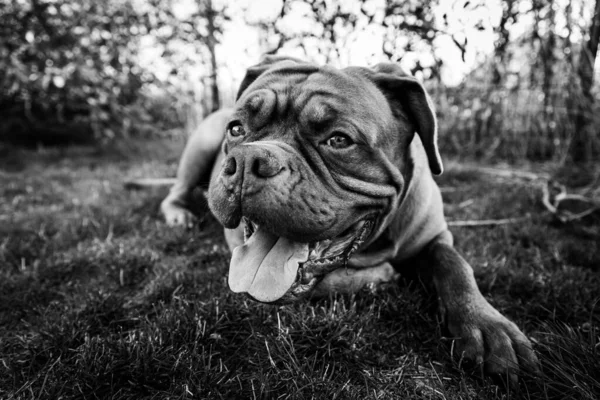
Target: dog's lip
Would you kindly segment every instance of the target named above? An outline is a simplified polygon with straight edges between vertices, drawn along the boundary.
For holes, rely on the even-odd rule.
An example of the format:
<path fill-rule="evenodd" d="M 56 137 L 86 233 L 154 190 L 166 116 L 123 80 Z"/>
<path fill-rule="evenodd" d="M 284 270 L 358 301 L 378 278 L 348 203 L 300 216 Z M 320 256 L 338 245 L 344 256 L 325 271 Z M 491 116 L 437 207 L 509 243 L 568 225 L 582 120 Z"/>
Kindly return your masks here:
<path fill-rule="evenodd" d="M 329 261 L 337 261 L 335 260 L 346 261 L 357 250 L 360 245 L 366 241 L 368 235 L 371 233 L 375 217 L 370 215 L 359 220 L 343 231 L 338 235 L 332 238 L 308 242 L 304 242 L 308 245 L 309 251 L 309 256 L 306 262 L 317 263 L 323 263 Z M 327 242 L 334 243 L 341 238 L 345 238 L 350 243 L 335 254 L 324 257 L 317 258 L 318 249 Z M 258 224 L 246 217 L 242 217 L 242 222 L 244 225 L 244 242 L 246 242 L 258 228 Z"/>

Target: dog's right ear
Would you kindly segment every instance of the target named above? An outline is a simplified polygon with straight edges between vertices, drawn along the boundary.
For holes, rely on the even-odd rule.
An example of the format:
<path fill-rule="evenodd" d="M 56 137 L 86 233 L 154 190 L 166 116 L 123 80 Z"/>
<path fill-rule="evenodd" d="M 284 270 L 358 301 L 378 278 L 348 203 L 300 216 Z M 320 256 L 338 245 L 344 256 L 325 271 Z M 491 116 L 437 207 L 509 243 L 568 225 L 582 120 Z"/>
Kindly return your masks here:
<path fill-rule="evenodd" d="M 299 64 L 303 64 L 303 61 L 292 57 L 272 55 L 266 55 L 258 64 L 249 68 L 248 69 L 245 76 L 240 85 L 236 98 L 238 101 L 242 94 L 250 85 L 253 82 L 263 73 L 276 65 L 279 66 Z"/>

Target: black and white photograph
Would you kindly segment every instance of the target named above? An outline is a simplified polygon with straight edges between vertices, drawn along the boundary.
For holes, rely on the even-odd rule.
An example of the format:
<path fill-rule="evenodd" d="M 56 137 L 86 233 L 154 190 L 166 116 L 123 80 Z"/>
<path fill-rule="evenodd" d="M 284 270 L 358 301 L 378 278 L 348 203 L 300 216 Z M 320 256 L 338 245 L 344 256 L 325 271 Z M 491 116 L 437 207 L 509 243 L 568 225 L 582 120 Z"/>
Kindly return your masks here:
<path fill-rule="evenodd" d="M 0 0 L 0 399 L 283 399 L 600 400 L 600 0 Z"/>

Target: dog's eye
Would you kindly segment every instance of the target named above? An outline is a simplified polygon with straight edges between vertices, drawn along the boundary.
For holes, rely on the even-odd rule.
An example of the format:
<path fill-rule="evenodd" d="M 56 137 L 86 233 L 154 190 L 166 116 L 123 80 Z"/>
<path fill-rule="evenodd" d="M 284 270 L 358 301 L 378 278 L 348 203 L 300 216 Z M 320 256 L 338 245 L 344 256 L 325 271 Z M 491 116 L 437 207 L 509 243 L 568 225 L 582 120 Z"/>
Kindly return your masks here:
<path fill-rule="evenodd" d="M 348 135 L 341 133 L 337 133 L 331 137 L 326 141 L 326 145 L 327 145 L 333 148 L 338 149 L 346 148 L 354 144 L 354 142 Z"/>
<path fill-rule="evenodd" d="M 242 125 L 239 121 L 235 121 L 231 123 L 230 123 L 227 128 L 227 133 L 232 136 L 236 137 L 245 135 L 245 131 Z"/>

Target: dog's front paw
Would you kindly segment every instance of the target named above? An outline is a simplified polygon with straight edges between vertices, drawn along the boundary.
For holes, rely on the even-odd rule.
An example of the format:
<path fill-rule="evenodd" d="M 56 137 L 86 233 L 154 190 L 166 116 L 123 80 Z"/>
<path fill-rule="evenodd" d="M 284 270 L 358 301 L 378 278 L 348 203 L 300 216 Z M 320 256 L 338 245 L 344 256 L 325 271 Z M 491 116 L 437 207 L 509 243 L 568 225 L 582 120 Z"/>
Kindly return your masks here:
<path fill-rule="evenodd" d="M 514 386 L 518 383 L 518 371 L 525 371 L 535 374 L 539 373 L 539 362 L 533 350 L 529 340 L 514 323 L 509 320 L 494 308 L 480 295 L 475 300 L 470 301 L 467 305 L 450 310 L 446 309 L 446 316 L 449 330 L 456 340 L 452 346 L 453 356 L 476 363 L 476 365 L 488 374 L 497 375 L 508 378 L 510 384 Z"/>
<path fill-rule="evenodd" d="M 170 226 L 184 226 L 188 228 L 192 228 L 197 219 L 193 213 L 181 206 L 177 204 L 168 198 L 161 203 L 160 208 L 166 222 Z"/>

